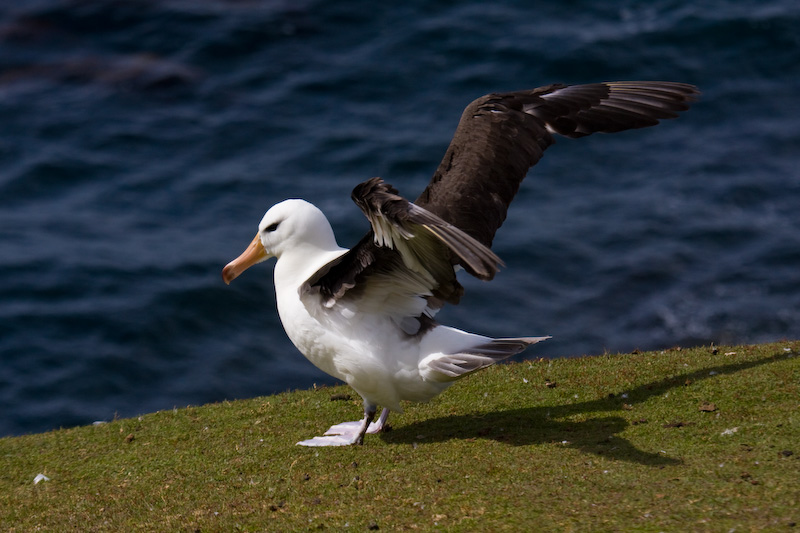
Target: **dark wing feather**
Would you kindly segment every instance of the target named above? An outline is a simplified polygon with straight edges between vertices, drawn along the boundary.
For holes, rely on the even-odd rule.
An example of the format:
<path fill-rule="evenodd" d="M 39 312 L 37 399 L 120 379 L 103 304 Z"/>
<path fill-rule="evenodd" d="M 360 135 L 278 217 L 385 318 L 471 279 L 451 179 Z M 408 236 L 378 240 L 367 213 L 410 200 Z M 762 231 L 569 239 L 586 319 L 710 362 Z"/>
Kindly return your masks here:
<path fill-rule="evenodd" d="M 367 233 L 357 244 L 347 252 L 324 266 L 305 282 L 301 289 L 302 293 L 313 291 L 321 293 L 326 306 L 330 307 L 347 292 L 356 287 L 358 281 L 375 269 L 375 265 L 387 264 L 395 253 L 377 246 L 374 242 L 372 231 Z"/>
<path fill-rule="evenodd" d="M 599 132 L 615 132 L 654 125 L 663 119 L 675 118 L 678 112 L 686 110 L 699 91 L 692 85 L 667 82 L 610 82 L 582 85 L 552 85 L 528 91 L 487 95 L 472 102 L 464 111 L 452 141 L 430 183 L 415 203 L 464 231 L 485 245 L 490 247 L 496 231 L 505 220 L 507 209 L 529 169 L 542 157 L 544 150 L 554 142 L 552 132 L 575 138 Z"/>

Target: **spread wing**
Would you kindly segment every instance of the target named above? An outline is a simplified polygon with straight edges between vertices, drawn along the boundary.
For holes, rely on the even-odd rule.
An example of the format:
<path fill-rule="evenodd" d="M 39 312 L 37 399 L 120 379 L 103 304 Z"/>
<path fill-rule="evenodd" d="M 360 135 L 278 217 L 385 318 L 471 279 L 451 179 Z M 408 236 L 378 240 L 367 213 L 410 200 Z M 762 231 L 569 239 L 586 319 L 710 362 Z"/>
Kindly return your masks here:
<path fill-rule="evenodd" d="M 580 85 L 552 85 L 531 90 L 484 96 L 473 101 L 464 111 L 454 136 L 430 183 L 414 203 L 460 228 L 487 246 L 491 246 L 495 233 L 505 220 L 507 209 L 529 169 L 540 160 L 545 149 L 555 142 L 553 132 L 570 137 L 579 137 L 599 132 L 608 133 L 656 125 L 660 119 L 676 118 L 700 92 L 688 83 L 655 82 L 615 82 Z"/>
<path fill-rule="evenodd" d="M 463 291 L 455 276 L 454 264 L 462 266 L 472 275 L 487 280 L 494 276 L 502 262 L 489 248 L 525 175 L 554 141 L 553 132 L 573 138 L 600 132 L 615 132 L 658 124 L 659 120 L 677 117 L 699 93 L 693 85 L 668 82 L 611 82 L 575 86 L 553 85 L 527 91 L 487 95 L 474 101 L 465 109 L 453 138 L 429 185 L 413 204 L 399 195 L 396 190 L 376 177 L 355 187 L 352 197 L 368 218 L 372 228 L 355 247 L 321 269 L 301 287 L 301 294 L 320 293 L 327 307 L 352 306 L 364 311 L 394 314 L 405 331 L 412 334 L 433 323 L 432 316 L 445 303 L 457 303 Z"/>

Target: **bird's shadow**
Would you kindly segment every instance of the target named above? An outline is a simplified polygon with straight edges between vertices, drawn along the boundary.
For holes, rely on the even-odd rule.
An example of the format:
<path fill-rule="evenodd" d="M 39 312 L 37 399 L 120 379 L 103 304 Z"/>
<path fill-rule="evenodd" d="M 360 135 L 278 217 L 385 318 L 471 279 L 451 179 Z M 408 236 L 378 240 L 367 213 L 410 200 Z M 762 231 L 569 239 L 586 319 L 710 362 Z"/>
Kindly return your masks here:
<path fill-rule="evenodd" d="M 388 443 L 409 443 L 440 442 L 456 439 L 491 439 L 514 446 L 555 443 L 593 454 L 653 466 L 678 465 L 681 461 L 664 455 L 638 449 L 629 441 L 618 435 L 632 423 L 620 416 L 591 417 L 580 421 L 569 420 L 574 415 L 623 411 L 625 404 L 641 403 L 651 397 L 662 395 L 674 388 L 684 386 L 688 382 L 695 382 L 771 363 L 783 358 L 785 354 L 778 353 L 758 360 L 706 368 L 641 385 L 628 391 L 625 398 L 615 395 L 584 402 L 554 406 L 530 407 L 465 415 L 440 417 L 397 427 L 381 436 Z M 644 420 L 633 423 L 658 423 Z"/>

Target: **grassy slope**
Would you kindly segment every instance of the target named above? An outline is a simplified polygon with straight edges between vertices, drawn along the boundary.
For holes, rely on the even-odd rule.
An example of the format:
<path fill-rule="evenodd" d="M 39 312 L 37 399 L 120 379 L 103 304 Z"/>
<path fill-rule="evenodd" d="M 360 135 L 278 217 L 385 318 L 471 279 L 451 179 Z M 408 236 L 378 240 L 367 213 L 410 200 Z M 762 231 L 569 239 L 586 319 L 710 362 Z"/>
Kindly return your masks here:
<path fill-rule="evenodd" d="M 369 436 L 364 447 L 311 449 L 294 446 L 295 441 L 318 434 L 331 423 L 360 417 L 360 401 L 330 401 L 331 395 L 351 392 L 342 386 L 156 413 L 105 424 L 0 440 L 0 531 L 172 531 L 353 530 L 428 530 L 670 531 L 791 530 L 800 526 L 800 341 L 769 345 L 697 349 L 519 363 L 494 367 L 465 379 L 429 405 L 410 405 L 405 414 L 392 416 L 393 430 L 381 436 Z M 716 411 L 700 411 L 702 402 L 714 402 Z M 37 473 L 47 474 L 51 481 L 32 483 Z"/>

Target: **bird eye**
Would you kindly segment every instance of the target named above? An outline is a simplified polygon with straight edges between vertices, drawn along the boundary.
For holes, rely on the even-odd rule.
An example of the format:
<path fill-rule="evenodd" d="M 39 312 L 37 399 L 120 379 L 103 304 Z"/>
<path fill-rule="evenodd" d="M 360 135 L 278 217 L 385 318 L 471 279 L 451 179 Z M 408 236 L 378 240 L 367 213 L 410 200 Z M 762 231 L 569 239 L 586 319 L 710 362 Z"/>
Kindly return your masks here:
<path fill-rule="evenodd" d="M 279 224 L 280 223 L 276 222 L 264 228 L 264 232 L 272 232 L 276 230 L 278 228 Z"/>

